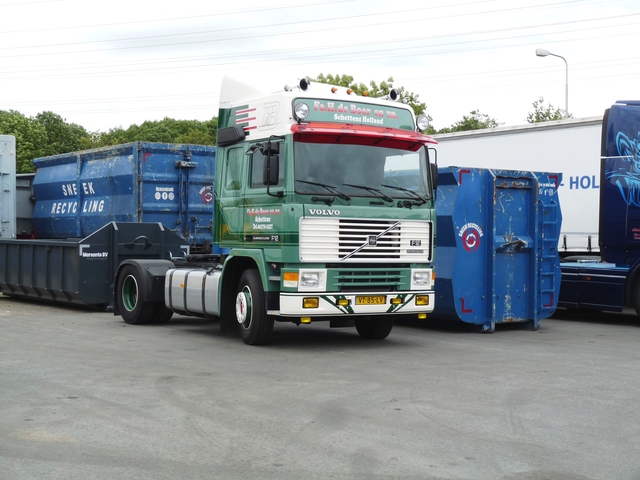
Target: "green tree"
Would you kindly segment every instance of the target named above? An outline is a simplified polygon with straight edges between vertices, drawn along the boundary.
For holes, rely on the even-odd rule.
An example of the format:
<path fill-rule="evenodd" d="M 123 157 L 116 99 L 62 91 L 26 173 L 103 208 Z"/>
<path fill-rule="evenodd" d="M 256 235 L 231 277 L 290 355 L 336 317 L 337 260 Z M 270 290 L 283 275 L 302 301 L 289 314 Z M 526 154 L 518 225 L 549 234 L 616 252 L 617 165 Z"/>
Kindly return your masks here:
<path fill-rule="evenodd" d="M 545 108 L 543 96 L 538 99 L 539 100 L 533 102 L 534 111 L 529 113 L 526 119 L 528 123 L 536 123 L 573 118 L 573 116 L 560 108 L 554 108 L 549 102 Z"/>
<path fill-rule="evenodd" d="M 35 120 L 44 127 L 47 133 L 47 139 L 45 148 L 43 154 L 47 156 L 87 149 L 93 146 L 90 136 L 83 126 L 68 123 L 59 115 L 49 111 L 45 111 L 36 115 Z"/>
<path fill-rule="evenodd" d="M 315 81 L 319 83 L 341 86 L 347 88 L 352 88 L 357 94 L 361 95 L 366 90 L 366 86 L 363 84 L 359 84 L 354 83 L 354 79 L 352 76 L 343 74 L 344 75 L 336 74 L 335 76 L 330 74 L 325 76 L 325 75 L 321 73 L 316 77 Z"/>
<path fill-rule="evenodd" d="M 483 114 L 478 110 L 472 110 L 469 115 L 465 115 L 462 120 L 455 123 L 450 127 L 446 127 L 437 131 L 437 133 L 447 133 L 472 130 L 491 128 L 499 127 L 502 123 L 493 118 L 489 117 L 487 114 Z"/>
<path fill-rule="evenodd" d="M 105 133 L 99 134 L 97 141 L 97 146 L 106 146 L 139 141 L 170 143 L 189 143 L 207 145 L 214 145 L 216 140 L 217 126 L 217 117 L 205 122 L 194 120 L 177 120 L 168 118 L 158 121 L 146 121 L 139 125 L 134 124 L 125 130 L 121 127 L 114 128 Z"/>
<path fill-rule="evenodd" d="M 215 144 L 215 140 L 213 140 L 209 132 L 198 129 L 194 129 L 180 135 L 177 139 L 177 143 L 188 144 L 207 145 L 211 145 Z"/>
<path fill-rule="evenodd" d="M 18 111 L 0 111 L 0 133 L 16 136 L 16 172 L 21 173 L 28 173 L 36 171 L 32 161 L 36 158 L 86 149 L 93 146 L 92 136 L 82 127 L 76 124 L 69 124 L 59 115 L 49 111 L 42 112 L 33 117 L 27 117 Z"/>
<path fill-rule="evenodd" d="M 34 119 L 26 116 L 16 111 L 11 110 L 7 111 L 0 111 L 0 134 L 11 135 L 16 138 L 16 173 L 30 173 L 35 172 L 35 168 L 32 162 L 34 158 L 40 157 L 45 155 L 47 140 L 47 132 L 44 126 Z"/>
<path fill-rule="evenodd" d="M 130 137 L 126 130 L 120 126 L 109 129 L 107 132 L 99 132 L 95 135 L 94 140 L 94 146 L 99 147 L 122 144 L 131 142 Z"/>
<path fill-rule="evenodd" d="M 162 121 L 146 121 L 141 124 L 133 140 L 154 142 L 171 143 L 179 134 L 168 121 L 167 117 Z"/>
<path fill-rule="evenodd" d="M 147 121 L 139 125 L 132 125 L 128 128 L 118 127 L 111 128 L 108 132 L 89 132 L 82 126 L 68 122 L 59 115 L 49 111 L 42 112 L 33 117 L 28 117 L 17 111 L 0 111 L 0 134 L 15 135 L 17 146 L 17 173 L 35 172 L 32 159 L 70 152 L 139 141 L 170 143 L 186 143 L 208 145 L 216 145 L 218 119 L 214 117 L 209 121 L 164 119 L 159 121 Z"/>
<path fill-rule="evenodd" d="M 321 73 L 316 77 L 315 82 L 334 85 L 350 88 L 358 95 L 365 95 L 375 98 L 388 96 L 391 89 L 395 88 L 398 92 L 402 101 L 411 106 L 416 115 L 424 113 L 427 105 L 419 100 L 419 95 L 409 91 L 402 87 L 394 87 L 394 81 L 391 76 L 385 81 L 378 83 L 370 80 L 368 88 L 365 84 L 354 82 L 354 78 L 349 75 L 325 75 Z"/>
<path fill-rule="evenodd" d="M 210 136 L 211 140 L 211 145 L 215 145 L 217 142 L 218 117 L 213 117 L 212 119 L 205 122 L 204 121 L 204 126 Z"/>

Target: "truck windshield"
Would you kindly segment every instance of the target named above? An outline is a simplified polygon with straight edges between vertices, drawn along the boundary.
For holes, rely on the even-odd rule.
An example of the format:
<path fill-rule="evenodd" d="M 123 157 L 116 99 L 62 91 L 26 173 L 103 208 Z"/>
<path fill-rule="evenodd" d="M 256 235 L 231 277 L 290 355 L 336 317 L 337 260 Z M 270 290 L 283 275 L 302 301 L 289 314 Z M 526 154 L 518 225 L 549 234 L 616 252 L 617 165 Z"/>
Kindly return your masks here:
<path fill-rule="evenodd" d="M 426 159 L 425 148 L 422 147 L 415 151 L 369 145 L 314 143 L 297 141 L 294 146 L 295 191 L 302 194 L 325 195 L 338 192 L 346 197 L 370 197 L 387 201 L 400 198 L 405 199 L 423 199 L 430 198 L 430 191 L 426 169 L 428 164 Z"/>

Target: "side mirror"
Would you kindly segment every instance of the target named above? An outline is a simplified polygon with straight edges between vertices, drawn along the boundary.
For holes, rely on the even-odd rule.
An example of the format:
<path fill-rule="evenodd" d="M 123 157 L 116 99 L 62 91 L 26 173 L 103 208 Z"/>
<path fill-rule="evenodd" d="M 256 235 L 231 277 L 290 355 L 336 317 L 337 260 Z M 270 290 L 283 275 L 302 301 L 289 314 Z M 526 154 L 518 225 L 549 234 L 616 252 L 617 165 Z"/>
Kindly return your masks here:
<path fill-rule="evenodd" d="M 433 192 L 433 196 L 434 202 L 437 194 L 438 182 L 438 151 L 434 148 L 427 148 L 427 161 L 429 164 L 430 174 L 432 185 Z M 430 160 L 431 154 L 433 152 L 434 157 L 434 161 L 432 164 Z"/>
<path fill-rule="evenodd" d="M 270 155 L 277 155 L 280 153 L 279 150 L 279 143 L 275 142 L 267 141 L 269 142 L 264 143 L 261 150 L 264 156 L 266 157 Z"/>
<path fill-rule="evenodd" d="M 273 155 L 267 154 L 265 153 L 263 168 L 263 185 L 277 185 L 279 181 L 279 155 Z"/>
<path fill-rule="evenodd" d="M 246 136 L 244 129 L 240 126 L 235 126 L 222 128 L 218 130 L 217 135 L 217 145 L 220 147 L 229 146 L 244 140 Z"/>
<path fill-rule="evenodd" d="M 430 163 L 430 170 L 432 185 L 433 190 L 434 194 L 434 198 L 435 198 L 436 192 L 438 185 L 438 171 L 437 164 L 433 163 Z"/>

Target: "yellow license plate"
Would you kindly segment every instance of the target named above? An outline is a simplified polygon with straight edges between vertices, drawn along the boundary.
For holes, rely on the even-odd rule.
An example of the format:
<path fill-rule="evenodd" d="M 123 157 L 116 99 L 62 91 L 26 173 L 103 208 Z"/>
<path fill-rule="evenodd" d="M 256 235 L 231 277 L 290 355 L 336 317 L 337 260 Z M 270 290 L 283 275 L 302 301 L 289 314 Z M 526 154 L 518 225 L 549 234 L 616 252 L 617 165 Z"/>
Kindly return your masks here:
<path fill-rule="evenodd" d="M 382 304 L 386 304 L 386 296 L 356 296 L 356 305 L 361 305 Z"/>

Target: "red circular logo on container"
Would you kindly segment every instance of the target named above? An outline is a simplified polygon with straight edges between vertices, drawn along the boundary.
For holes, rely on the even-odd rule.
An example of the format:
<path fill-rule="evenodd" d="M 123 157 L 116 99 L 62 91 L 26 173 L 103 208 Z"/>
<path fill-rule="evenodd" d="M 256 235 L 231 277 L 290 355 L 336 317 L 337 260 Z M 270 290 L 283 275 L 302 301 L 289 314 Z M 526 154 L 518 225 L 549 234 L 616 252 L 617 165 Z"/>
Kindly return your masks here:
<path fill-rule="evenodd" d="M 483 234 L 482 230 L 475 222 L 470 224 L 466 224 L 460 231 L 459 236 L 461 237 L 463 246 L 467 252 L 475 252 L 479 248 Z"/>
<path fill-rule="evenodd" d="M 201 197 L 203 202 L 204 203 L 208 204 L 213 202 L 213 196 L 212 187 L 208 186 L 200 190 Z"/>

